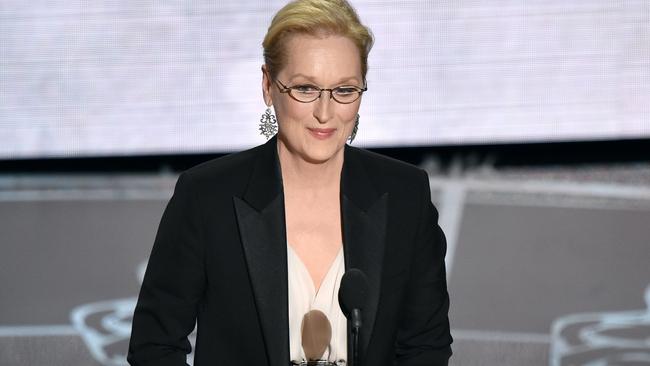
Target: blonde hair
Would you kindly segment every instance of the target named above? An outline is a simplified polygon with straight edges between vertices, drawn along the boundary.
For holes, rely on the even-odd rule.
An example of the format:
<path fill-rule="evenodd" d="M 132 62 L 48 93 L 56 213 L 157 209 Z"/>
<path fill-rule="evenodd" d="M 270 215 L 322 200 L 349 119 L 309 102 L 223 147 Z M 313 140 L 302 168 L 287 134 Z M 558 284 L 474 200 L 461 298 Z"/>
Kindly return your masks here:
<path fill-rule="evenodd" d="M 264 61 L 271 78 L 275 78 L 286 62 L 287 55 L 284 49 L 287 40 L 291 34 L 305 34 L 314 36 L 327 35 L 337 35 L 347 37 L 355 44 L 359 51 L 362 76 L 365 80 L 368 67 L 367 58 L 373 44 L 373 37 L 370 29 L 363 25 L 353 7 L 345 0 L 295 0 L 284 6 L 274 17 L 263 41 Z"/>

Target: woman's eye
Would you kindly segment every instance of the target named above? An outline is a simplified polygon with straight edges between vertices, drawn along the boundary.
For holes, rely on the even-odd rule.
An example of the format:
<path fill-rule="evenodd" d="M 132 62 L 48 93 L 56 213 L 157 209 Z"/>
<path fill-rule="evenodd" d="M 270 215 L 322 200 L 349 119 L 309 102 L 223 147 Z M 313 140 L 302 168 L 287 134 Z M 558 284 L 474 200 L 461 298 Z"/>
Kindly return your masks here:
<path fill-rule="evenodd" d="M 292 88 L 298 92 L 303 93 L 310 93 L 308 94 L 319 92 L 319 89 L 314 86 L 310 85 L 299 85 Z"/>
<path fill-rule="evenodd" d="M 349 95 L 357 92 L 357 89 L 352 87 L 337 87 L 334 92 L 338 95 Z"/>

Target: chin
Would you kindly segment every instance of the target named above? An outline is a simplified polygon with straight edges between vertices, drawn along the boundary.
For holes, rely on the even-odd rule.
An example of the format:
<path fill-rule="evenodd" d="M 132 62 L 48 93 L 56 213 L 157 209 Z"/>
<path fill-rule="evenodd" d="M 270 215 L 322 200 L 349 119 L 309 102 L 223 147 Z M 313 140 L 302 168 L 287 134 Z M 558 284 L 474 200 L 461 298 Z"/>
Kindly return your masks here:
<path fill-rule="evenodd" d="M 303 158 L 307 161 L 311 163 L 323 163 L 328 161 L 335 157 L 339 151 L 341 151 L 343 147 L 339 148 L 338 144 L 332 144 L 327 144 L 324 146 L 313 146 L 317 144 L 309 144 L 312 146 L 307 146 L 305 150 L 303 150 Z"/>
<path fill-rule="evenodd" d="M 338 153 L 341 153 L 345 145 L 345 141 L 341 141 L 341 136 L 325 140 L 317 140 L 308 134 L 301 136 L 287 136 L 280 135 L 279 140 L 286 149 L 288 153 L 305 161 L 314 164 L 324 163 L 336 157 Z"/>

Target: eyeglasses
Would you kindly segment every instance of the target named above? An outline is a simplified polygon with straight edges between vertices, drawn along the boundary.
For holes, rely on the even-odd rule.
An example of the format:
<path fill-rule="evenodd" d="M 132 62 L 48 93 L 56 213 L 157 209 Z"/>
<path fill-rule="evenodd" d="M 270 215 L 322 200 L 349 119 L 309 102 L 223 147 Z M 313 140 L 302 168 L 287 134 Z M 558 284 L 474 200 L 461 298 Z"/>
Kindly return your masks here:
<path fill-rule="evenodd" d="M 330 91 L 330 98 L 341 104 L 349 104 L 354 102 L 361 97 L 363 92 L 367 91 L 367 86 L 363 88 L 355 86 L 341 86 L 334 88 L 320 88 L 311 84 L 297 85 L 288 87 L 278 80 L 275 80 L 278 87 L 281 93 L 287 93 L 295 100 L 302 103 L 310 103 L 320 98 L 323 91 Z"/>

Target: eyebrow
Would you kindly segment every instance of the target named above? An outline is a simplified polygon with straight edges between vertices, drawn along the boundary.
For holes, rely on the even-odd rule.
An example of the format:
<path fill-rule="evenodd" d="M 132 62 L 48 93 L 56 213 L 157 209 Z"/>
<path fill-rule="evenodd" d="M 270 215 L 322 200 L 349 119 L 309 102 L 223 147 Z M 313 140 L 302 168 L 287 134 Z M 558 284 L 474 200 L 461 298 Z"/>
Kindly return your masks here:
<path fill-rule="evenodd" d="M 295 80 L 293 79 L 299 78 L 303 78 L 308 80 L 313 83 L 318 84 L 318 83 L 314 77 L 307 75 L 298 73 L 289 78 L 288 82 L 291 82 Z M 357 77 L 351 76 L 349 77 L 345 77 L 341 78 L 338 82 L 333 84 L 342 84 L 346 82 L 354 81 L 360 83 L 360 81 Z"/>

